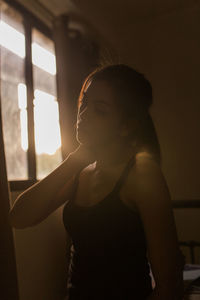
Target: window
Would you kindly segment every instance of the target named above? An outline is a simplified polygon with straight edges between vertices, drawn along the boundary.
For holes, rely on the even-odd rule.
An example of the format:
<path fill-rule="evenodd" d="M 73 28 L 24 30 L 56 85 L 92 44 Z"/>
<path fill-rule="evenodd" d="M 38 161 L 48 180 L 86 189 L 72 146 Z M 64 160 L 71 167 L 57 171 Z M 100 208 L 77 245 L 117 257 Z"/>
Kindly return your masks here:
<path fill-rule="evenodd" d="M 51 35 L 47 29 L 37 20 L 27 12 L 14 2 L 14 7 L 8 4 L 7 1 L 0 1 L 1 16 L 0 21 L 0 39 L 1 87 L 1 102 L 5 151 L 8 179 L 11 183 L 11 189 L 22 189 L 27 187 L 38 179 L 41 179 L 54 169 L 62 161 L 61 150 L 61 143 L 59 119 L 59 110 L 56 91 L 56 66 L 54 46 Z"/>
<path fill-rule="evenodd" d="M 25 84 L 24 68 L 25 46 L 24 32 L 23 21 L 21 15 L 15 11 L 6 4 L 2 2 L 1 7 L 0 34 L 1 56 L 0 55 L 1 71 L 1 103 L 2 109 L 3 129 L 5 150 L 7 169 L 9 180 L 22 179 L 28 179 L 27 166 L 26 153 L 21 146 L 21 117 L 19 108 L 22 104 L 18 102 L 18 85 L 21 83 Z M 24 132 L 26 129 L 24 125 Z"/>
<path fill-rule="evenodd" d="M 57 97 L 56 92 L 56 65 L 54 51 L 54 46 L 52 41 L 34 28 L 32 31 L 32 53 L 33 73 L 34 95 L 34 126 L 36 157 L 36 170 L 37 178 L 42 178 L 55 168 L 61 160 L 61 153 L 60 149 L 61 145 L 61 141 L 59 123 L 58 103 L 56 100 Z"/>

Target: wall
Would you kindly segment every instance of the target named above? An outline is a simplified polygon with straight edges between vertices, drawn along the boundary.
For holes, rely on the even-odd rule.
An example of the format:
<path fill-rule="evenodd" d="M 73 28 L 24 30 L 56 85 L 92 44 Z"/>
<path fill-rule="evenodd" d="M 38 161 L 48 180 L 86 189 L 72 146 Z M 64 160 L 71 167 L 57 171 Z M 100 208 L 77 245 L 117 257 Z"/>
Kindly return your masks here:
<path fill-rule="evenodd" d="M 199 81 L 200 59 L 200 3 L 196 1 L 196 4 L 190 7 L 172 11 L 168 14 L 163 14 L 151 19 L 133 24 L 131 35 L 127 35 L 125 31 L 121 32 L 123 47 L 120 47 L 119 41 L 113 39 L 112 43 L 114 48 L 119 49 L 119 53 L 120 61 L 128 64 L 145 74 L 147 78 L 151 81 L 153 87 L 154 101 L 151 112 L 157 131 L 160 142 L 163 160 L 162 165 L 162 169 L 167 181 L 171 194 L 172 200 L 191 199 L 200 199 L 200 177 L 199 175 L 200 163 L 199 155 L 200 151 L 200 141 L 199 137 L 200 129 L 200 94 Z M 200 241 L 200 209 L 183 209 L 174 211 L 177 226 L 178 234 L 180 240 L 188 240 L 192 239 Z M 200 249 L 197 254 L 198 261 L 200 264 Z M 188 251 L 183 250 L 188 260 L 189 260 Z"/>
<path fill-rule="evenodd" d="M 154 23 L 151 39 L 152 55 L 152 68 L 151 73 L 152 83 L 154 87 L 155 103 L 153 114 L 155 117 L 156 122 L 159 126 L 158 130 L 163 153 L 163 168 L 168 180 L 173 199 L 181 199 L 200 198 L 200 190 L 198 169 L 200 168 L 199 151 L 200 153 L 200 142 L 198 135 L 200 128 L 199 118 L 200 114 L 200 101 L 199 76 L 200 58 L 199 54 L 200 46 L 200 6 L 188 11 L 181 11 L 165 17 Z"/>
<path fill-rule="evenodd" d="M 172 14 L 155 21 L 152 32 L 150 44 L 152 51 L 152 67 L 150 76 L 154 87 L 155 103 L 152 113 L 154 117 L 159 135 L 163 156 L 163 170 L 167 180 L 171 193 L 173 199 L 200 199 L 200 177 L 199 175 L 200 163 L 199 155 L 200 151 L 200 141 L 199 137 L 200 129 L 200 91 L 199 86 L 200 54 L 200 6 L 198 5 L 189 10 L 181 11 Z M 179 240 L 195 240 L 200 241 L 200 209 L 184 209 L 180 210 L 175 210 L 175 215 L 179 237 Z M 200 264 L 200 249 L 199 248 L 195 255 Z M 188 259 L 188 251 L 184 251 L 184 252 Z"/>
<path fill-rule="evenodd" d="M 62 221 L 62 212 L 63 206 L 58 209 L 45 220 L 38 225 L 25 229 L 13 229 L 15 244 L 19 288 L 20 300 L 60 300 L 64 298 L 63 294 L 65 291 L 66 287 L 68 259 L 67 252 L 67 238 Z M 12 203 L 18 194 L 19 193 L 12 193 Z"/>

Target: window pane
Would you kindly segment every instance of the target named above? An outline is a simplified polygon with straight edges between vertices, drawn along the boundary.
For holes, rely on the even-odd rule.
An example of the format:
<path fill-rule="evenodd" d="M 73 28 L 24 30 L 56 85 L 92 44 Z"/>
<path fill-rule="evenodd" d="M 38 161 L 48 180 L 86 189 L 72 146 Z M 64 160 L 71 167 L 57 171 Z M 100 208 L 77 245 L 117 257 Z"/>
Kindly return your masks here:
<path fill-rule="evenodd" d="M 27 129 L 26 92 L 24 73 L 25 41 L 22 16 L 14 9 L 2 1 L 0 3 L 1 14 L 0 27 L 0 44 L 1 50 L 0 54 L 1 72 L 1 102 L 2 110 L 3 128 L 5 151 L 7 169 L 8 179 L 11 180 L 21 180 L 28 179 L 27 170 L 27 150 L 28 146 Z"/>
<path fill-rule="evenodd" d="M 37 30 L 35 28 L 32 33 L 32 57 L 33 69 L 34 91 L 34 118 L 35 134 L 36 156 L 36 161 L 37 177 L 39 180 L 55 169 L 62 159 L 61 154 L 61 142 L 59 120 L 58 104 L 56 90 L 56 66 L 54 45 L 52 41 Z"/>

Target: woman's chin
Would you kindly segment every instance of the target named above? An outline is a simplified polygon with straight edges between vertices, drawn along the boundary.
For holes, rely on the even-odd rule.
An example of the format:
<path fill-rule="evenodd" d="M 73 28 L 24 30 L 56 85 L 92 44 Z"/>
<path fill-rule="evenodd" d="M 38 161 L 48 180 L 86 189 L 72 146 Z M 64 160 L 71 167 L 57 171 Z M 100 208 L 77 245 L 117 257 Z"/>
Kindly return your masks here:
<path fill-rule="evenodd" d="M 95 151 L 97 147 L 96 143 L 91 141 L 92 140 L 85 137 L 78 135 L 76 137 L 77 140 L 80 144 L 85 146 L 90 149 L 90 150 L 95 152 Z"/>
<path fill-rule="evenodd" d="M 77 131 L 76 138 L 77 140 L 80 144 L 89 145 L 91 144 L 91 142 L 88 136 L 86 135 L 88 134 L 83 133 L 79 131 L 78 133 Z"/>

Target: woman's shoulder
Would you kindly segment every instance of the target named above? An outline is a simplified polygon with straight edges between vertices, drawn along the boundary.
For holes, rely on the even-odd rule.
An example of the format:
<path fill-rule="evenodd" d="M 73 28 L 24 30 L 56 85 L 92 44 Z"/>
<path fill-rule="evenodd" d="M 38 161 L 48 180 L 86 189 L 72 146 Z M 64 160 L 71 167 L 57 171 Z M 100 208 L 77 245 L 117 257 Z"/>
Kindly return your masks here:
<path fill-rule="evenodd" d="M 160 165 L 156 161 L 150 154 L 146 153 L 139 153 L 136 157 L 134 165 L 130 171 L 124 186 L 124 192 L 125 196 L 129 202 L 135 201 L 133 203 L 140 204 L 144 201 L 156 201 L 152 199 L 157 199 L 165 194 L 165 195 L 169 196 L 169 193 L 165 178 L 162 171 Z"/>
<path fill-rule="evenodd" d="M 141 152 L 137 154 L 135 159 L 135 163 L 132 169 L 131 168 L 130 176 L 134 176 L 139 178 L 141 175 L 144 176 L 149 176 L 154 174 L 154 175 L 156 174 L 161 176 L 162 175 L 162 171 L 160 166 L 158 162 L 156 160 L 153 155 L 147 152 Z"/>

